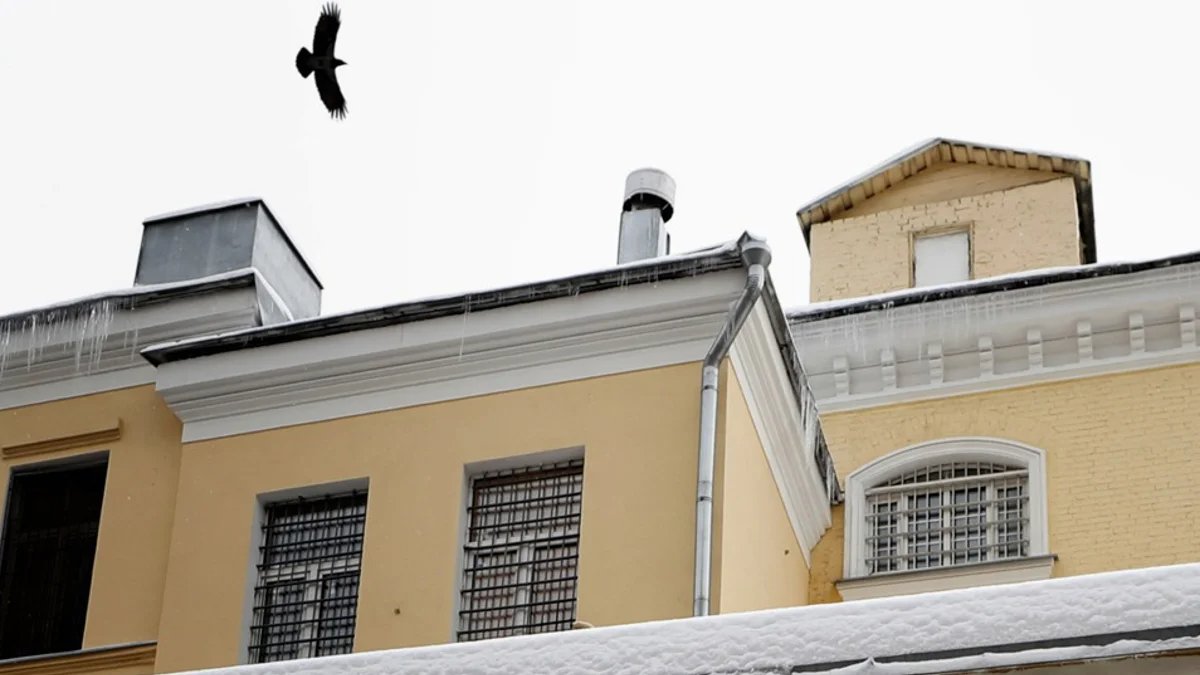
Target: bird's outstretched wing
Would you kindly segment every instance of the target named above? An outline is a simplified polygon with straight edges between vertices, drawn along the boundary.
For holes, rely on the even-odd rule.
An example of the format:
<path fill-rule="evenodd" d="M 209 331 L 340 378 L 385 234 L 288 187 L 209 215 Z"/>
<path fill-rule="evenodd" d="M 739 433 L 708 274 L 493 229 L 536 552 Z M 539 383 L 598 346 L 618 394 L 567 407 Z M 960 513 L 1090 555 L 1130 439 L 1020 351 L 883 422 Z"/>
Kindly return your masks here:
<path fill-rule="evenodd" d="M 334 70 L 315 70 L 314 77 L 319 94 L 322 101 L 333 118 L 344 119 L 346 115 L 346 102 L 338 84 Z"/>
<path fill-rule="evenodd" d="M 340 10 L 334 3 L 328 3 L 323 8 L 315 29 L 313 43 L 313 51 L 315 55 L 333 57 L 338 30 L 340 26 Z"/>

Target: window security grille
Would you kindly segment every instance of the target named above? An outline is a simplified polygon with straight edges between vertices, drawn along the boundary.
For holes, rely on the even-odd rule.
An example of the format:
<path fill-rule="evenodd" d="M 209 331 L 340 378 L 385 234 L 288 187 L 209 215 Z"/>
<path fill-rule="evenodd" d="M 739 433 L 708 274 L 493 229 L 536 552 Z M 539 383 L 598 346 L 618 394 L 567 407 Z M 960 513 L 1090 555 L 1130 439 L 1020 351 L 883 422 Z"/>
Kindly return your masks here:
<path fill-rule="evenodd" d="M 463 641 L 570 629 L 575 621 L 577 566 L 582 494 L 583 460 L 576 460 L 556 464 L 480 474 L 472 479 L 461 593 L 458 640 Z"/>
<path fill-rule="evenodd" d="M 102 461 L 84 466 L 60 466 L 12 472 L 4 526 L 3 554 L 0 563 L 0 659 L 76 650 L 81 648 L 108 463 Z"/>
<path fill-rule="evenodd" d="M 1028 473 L 1025 469 L 987 462 L 955 462 L 924 467 L 903 474 L 867 491 L 867 563 L 870 574 L 920 569 L 1028 556 L 1030 542 L 1028 503 Z"/>
<path fill-rule="evenodd" d="M 283 501 L 266 505 L 250 636 L 250 660 L 255 663 L 349 653 L 353 647 L 361 556 L 364 534 L 367 497 L 365 491 L 345 494 Z"/>

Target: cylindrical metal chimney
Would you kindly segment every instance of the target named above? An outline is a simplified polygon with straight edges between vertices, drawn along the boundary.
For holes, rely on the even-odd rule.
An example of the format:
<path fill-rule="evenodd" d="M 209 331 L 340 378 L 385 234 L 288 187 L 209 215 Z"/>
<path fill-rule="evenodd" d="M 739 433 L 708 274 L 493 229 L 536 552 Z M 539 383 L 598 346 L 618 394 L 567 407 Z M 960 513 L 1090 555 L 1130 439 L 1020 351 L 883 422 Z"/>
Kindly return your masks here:
<path fill-rule="evenodd" d="M 626 180 L 618 246 L 618 264 L 663 256 L 669 252 L 669 238 L 664 224 L 673 216 L 673 205 L 675 193 L 675 182 L 669 175 L 659 169 L 645 168 L 631 172 Z"/>

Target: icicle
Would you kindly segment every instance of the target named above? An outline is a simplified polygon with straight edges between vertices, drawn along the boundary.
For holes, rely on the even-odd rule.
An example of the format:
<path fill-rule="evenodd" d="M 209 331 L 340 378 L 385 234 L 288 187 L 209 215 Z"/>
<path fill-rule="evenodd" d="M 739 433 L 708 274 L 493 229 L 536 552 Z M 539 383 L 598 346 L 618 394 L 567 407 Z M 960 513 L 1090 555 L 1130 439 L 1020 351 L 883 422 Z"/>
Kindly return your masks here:
<path fill-rule="evenodd" d="M 0 321 L 0 379 L 9 371 L 9 363 L 13 356 L 24 352 L 25 372 L 32 372 L 41 363 L 50 359 L 73 359 L 75 372 L 90 373 L 100 368 L 114 317 L 118 304 L 110 300 L 100 300 L 69 308 L 58 308 Z"/>

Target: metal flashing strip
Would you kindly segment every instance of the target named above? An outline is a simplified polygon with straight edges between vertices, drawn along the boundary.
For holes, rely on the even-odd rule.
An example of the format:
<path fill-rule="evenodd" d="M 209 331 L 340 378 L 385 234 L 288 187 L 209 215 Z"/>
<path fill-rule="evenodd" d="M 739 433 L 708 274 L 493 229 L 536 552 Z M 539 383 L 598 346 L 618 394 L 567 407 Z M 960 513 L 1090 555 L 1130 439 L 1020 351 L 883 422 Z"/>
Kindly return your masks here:
<path fill-rule="evenodd" d="M 955 649 L 871 657 L 875 663 L 888 663 L 945 660 L 956 658 L 982 655 L 988 653 L 999 654 L 1068 647 L 1104 646 L 1127 640 L 1151 642 L 1171 639 L 1200 637 L 1200 624 L 1188 625 L 1060 638 L 1010 643 L 1002 643 Z M 792 666 L 790 673 L 822 672 L 851 666 L 862 663 L 862 658 L 842 661 Z"/>

